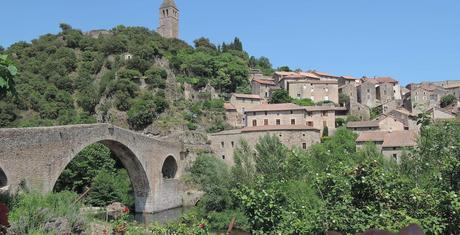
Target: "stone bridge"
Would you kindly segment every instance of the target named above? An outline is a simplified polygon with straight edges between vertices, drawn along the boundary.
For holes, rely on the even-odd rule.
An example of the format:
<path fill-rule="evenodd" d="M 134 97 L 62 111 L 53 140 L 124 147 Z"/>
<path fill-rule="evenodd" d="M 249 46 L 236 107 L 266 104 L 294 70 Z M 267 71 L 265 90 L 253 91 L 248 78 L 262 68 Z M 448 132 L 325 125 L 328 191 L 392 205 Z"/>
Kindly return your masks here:
<path fill-rule="evenodd" d="M 93 125 L 83 125 L 31 128 L 7 129 L 0 129 L 0 187 L 8 186 L 11 193 L 17 190 L 21 184 L 25 184 L 30 189 L 45 193 L 53 190 L 54 185 L 65 168 L 79 152 L 89 145 L 96 143 L 101 143 L 108 147 L 124 165 L 128 172 L 134 189 L 135 207 L 137 212 L 156 212 L 182 206 L 182 193 L 183 187 L 178 179 L 184 171 L 188 156 L 187 152 L 184 152 L 182 144 L 158 140 L 144 135 L 107 124 L 95 124 Z"/>

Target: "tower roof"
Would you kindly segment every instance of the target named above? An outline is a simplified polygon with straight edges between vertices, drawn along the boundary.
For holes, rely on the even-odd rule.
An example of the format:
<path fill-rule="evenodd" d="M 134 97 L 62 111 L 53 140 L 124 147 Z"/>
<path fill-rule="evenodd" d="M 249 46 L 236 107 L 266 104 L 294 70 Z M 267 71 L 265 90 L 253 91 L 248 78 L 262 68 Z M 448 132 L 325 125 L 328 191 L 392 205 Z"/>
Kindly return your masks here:
<path fill-rule="evenodd" d="M 163 3 L 162 3 L 160 8 L 165 8 L 172 7 L 177 8 L 177 6 L 174 0 L 164 0 Z"/>

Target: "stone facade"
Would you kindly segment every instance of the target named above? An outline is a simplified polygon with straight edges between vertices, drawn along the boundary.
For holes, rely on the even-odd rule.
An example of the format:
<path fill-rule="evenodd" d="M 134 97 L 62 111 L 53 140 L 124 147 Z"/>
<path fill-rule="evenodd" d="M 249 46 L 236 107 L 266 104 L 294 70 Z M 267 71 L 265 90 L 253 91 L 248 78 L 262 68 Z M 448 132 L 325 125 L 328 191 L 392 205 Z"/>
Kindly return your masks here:
<path fill-rule="evenodd" d="M 397 119 L 393 117 L 389 116 L 383 116 L 382 118 L 377 120 L 371 121 L 365 121 L 351 122 L 347 123 L 347 127 L 348 129 L 358 133 L 364 132 L 379 131 L 402 131 L 407 129 L 404 123 Z"/>
<path fill-rule="evenodd" d="M 93 125 L 83 125 L 52 127 L 12 129 L 0 129 L 0 167 L 12 192 L 16 191 L 21 184 L 39 192 L 51 192 L 61 173 L 77 154 L 86 147 L 95 143 L 101 143 L 107 146 L 123 164 L 127 170 L 133 184 L 136 212 L 155 212 L 178 207 L 182 205 L 182 196 L 179 178 L 184 171 L 190 157 L 187 151 L 183 151 L 183 144 L 157 140 L 138 133 L 105 124 L 95 124 Z"/>
<path fill-rule="evenodd" d="M 423 84 L 419 86 L 412 86 L 413 89 L 411 89 L 410 96 L 406 97 L 409 99 L 405 104 L 410 106 L 406 109 L 412 110 L 410 112 L 417 114 L 425 111 L 434 107 L 438 107 L 442 97 L 447 94 L 447 91 L 441 87 L 434 85 Z"/>
<path fill-rule="evenodd" d="M 214 154 L 229 165 L 234 165 L 234 150 L 240 146 L 240 141 L 245 140 L 253 148 L 260 138 L 266 135 L 274 135 L 278 137 L 282 143 L 291 148 L 296 147 L 306 149 L 310 147 L 313 144 L 320 142 L 320 134 L 319 130 L 310 128 L 305 126 L 266 126 L 268 127 L 245 128 L 237 130 L 226 131 L 210 135 L 211 148 Z"/>
<path fill-rule="evenodd" d="M 174 0 L 164 0 L 164 1 L 160 7 L 160 15 L 159 26 L 157 30 L 158 33 L 162 36 L 166 38 L 179 38 L 179 10 L 176 5 Z"/>
<path fill-rule="evenodd" d="M 330 134 L 335 133 L 335 106 L 315 106 L 305 107 L 292 104 L 264 104 L 251 109 L 246 110 L 245 115 L 247 121 L 245 127 L 269 126 L 302 125 L 317 129 L 322 132 L 325 127 L 327 127 Z"/>
<path fill-rule="evenodd" d="M 260 78 L 253 78 L 251 82 L 252 94 L 258 95 L 262 98 L 268 101 L 268 100 L 271 96 L 271 95 L 272 90 L 276 87 L 276 85 L 272 79 Z"/>

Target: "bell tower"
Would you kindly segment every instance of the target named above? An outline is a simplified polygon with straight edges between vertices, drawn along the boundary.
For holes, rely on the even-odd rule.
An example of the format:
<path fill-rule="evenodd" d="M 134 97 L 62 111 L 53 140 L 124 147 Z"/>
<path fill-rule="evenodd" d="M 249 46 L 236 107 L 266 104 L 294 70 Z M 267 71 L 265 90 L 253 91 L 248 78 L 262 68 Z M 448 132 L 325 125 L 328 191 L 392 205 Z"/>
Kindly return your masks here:
<path fill-rule="evenodd" d="M 179 11 L 174 0 L 164 0 L 161 6 L 160 7 L 160 17 L 159 26 L 157 30 L 158 33 L 162 36 L 166 38 L 179 38 Z"/>

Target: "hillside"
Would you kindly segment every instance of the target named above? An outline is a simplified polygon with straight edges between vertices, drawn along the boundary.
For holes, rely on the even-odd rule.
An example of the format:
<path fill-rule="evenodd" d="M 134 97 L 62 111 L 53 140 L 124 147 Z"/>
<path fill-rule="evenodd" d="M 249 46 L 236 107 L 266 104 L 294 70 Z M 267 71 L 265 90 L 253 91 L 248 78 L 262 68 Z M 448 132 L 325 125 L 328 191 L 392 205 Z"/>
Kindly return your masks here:
<path fill-rule="evenodd" d="M 61 32 L 56 35 L 50 34 L 44 35 L 30 43 L 22 42 L 15 43 L 4 51 L 18 68 L 19 72 L 16 83 L 17 97 L 10 95 L 0 100 L 0 127 L 27 127 L 107 122 L 137 130 L 144 130 L 158 134 L 165 130 L 187 128 L 192 130 L 217 131 L 224 129 L 223 99 L 212 99 L 209 93 L 201 92 L 199 99 L 186 100 L 184 96 L 184 83 L 191 85 L 193 91 L 197 91 L 209 84 L 216 89 L 220 97 L 226 97 L 225 94 L 236 91 L 243 92 L 250 92 L 248 77 L 249 67 L 257 67 L 267 73 L 271 73 L 271 65 L 267 58 L 255 59 L 243 51 L 242 43 L 236 38 L 232 43 L 216 46 L 204 38 L 197 39 L 193 47 L 180 40 L 163 38 L 156 33 L 145 28 L 120 26 L 108 31 L 95 31 L 84 33 L 65 24 L 60 24 Z"/>

